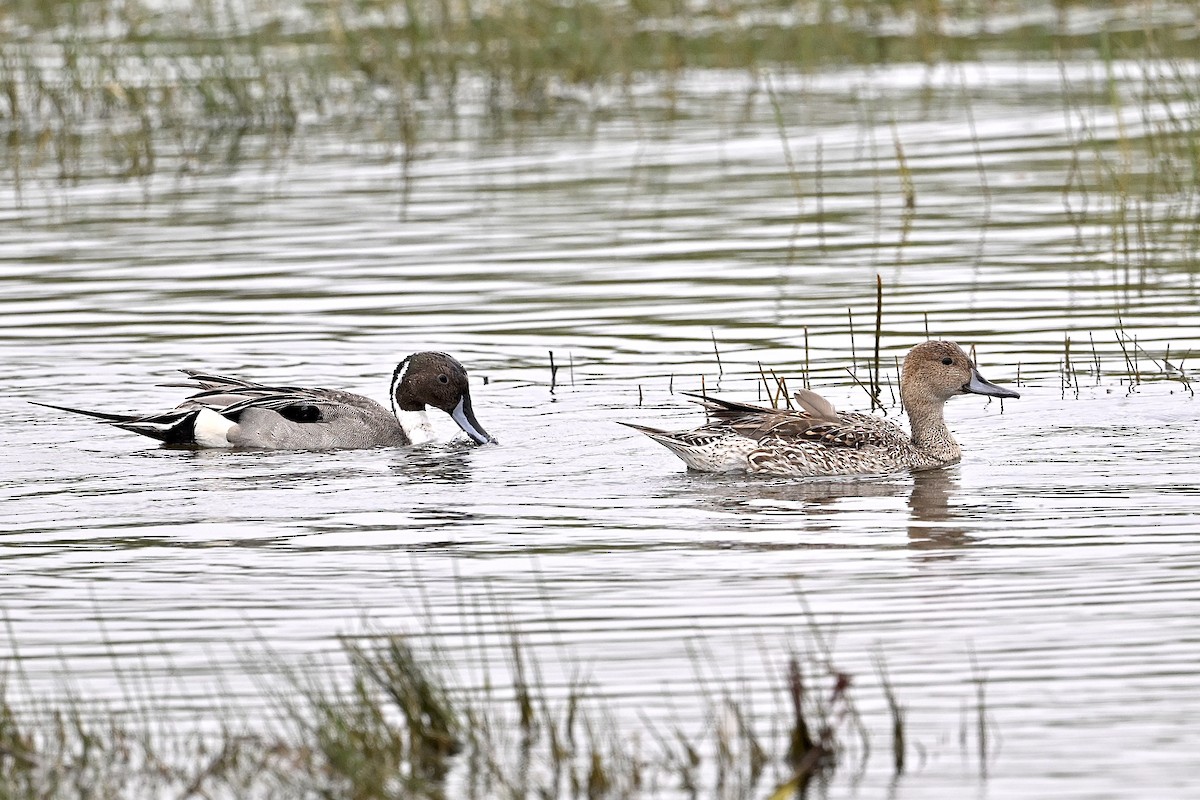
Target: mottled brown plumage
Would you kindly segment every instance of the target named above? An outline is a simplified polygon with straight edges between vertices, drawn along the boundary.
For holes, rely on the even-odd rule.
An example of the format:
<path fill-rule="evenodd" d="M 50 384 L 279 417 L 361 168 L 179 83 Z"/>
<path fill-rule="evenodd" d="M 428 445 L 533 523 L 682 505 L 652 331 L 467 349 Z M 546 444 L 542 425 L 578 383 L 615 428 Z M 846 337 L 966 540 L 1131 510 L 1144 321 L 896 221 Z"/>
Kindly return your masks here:
<path fill-rule="evenodd" d="M 931 340 L 913 348 L 905 359 L 901 380 L 901 396 L 910 420 L 911 436 L 893 422 L 865 413 L 839 412 L 824 398 L 806 389 L 795 394 L 802 411 L 776 409 L 691 394 L 709 413 L 709 423 L 694 431 L 670 432 L 638 425 L 630 425 L 671 450 L 693 469 L 708 472 L 755 472 L 802 477 L 871 474 L 935 468 L 959 461 L 961 450 L 944 423 L 943 406 L 953 396 L 970 393 L 1013 399 L 1020 395 L 984 380 L 967 354 L 956 343 Z"/>

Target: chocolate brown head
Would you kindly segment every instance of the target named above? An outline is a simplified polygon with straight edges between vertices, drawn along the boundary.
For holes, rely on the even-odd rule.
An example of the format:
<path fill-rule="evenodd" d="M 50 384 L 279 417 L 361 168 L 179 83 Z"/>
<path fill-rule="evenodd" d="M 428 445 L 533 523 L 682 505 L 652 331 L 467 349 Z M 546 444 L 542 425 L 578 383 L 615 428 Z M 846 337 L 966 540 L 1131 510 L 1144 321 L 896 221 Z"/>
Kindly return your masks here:
<path fill-rule="evenodd" d="M 472 407 L 467 373 L 459 362 L 447 354 L 434 352 L 422 352 L 408 356 L 397 367 L 393 376 L 391 388 L 394 411 L 420 411 L 429 406 L 439 409 L 448 414 L 471 439 L 481 444 L 495 441 L 476 420 Z"/>

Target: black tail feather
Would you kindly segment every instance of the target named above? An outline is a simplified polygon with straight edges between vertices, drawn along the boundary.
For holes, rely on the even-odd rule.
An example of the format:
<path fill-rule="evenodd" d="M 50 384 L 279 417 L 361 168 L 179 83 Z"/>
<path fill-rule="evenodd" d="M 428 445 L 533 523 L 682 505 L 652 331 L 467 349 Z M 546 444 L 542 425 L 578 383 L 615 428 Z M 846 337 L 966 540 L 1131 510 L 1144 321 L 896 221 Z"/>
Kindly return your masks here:
<path fill-rule="evenodd" d="M 110 413 L 86 410 L 70 407 L 52 404 L 30 401 L 34 405 L 77 414 L 86 416 L 114 423 L 127 423 L 138 419 L 138 416 L 114 414 Z"/>
<path fill-rule="evenodd" d="M 52 404 L 29 401 L 35 405 L 95 418 L 112 424 L 117 427 L 149 437 L 168 444 L 194 444 L 194 424 L 198 409 L 168 412 L 163 414 L 147 416 L 126 415 L 86 410 Z"/>
<path fill-rule="evenodd" d="M 155 439 L 169 445 L 195 445 L 195 424 L 199 409 L 190 410 L 166 412 L 162 414 L 136 418 L 126 421 L 114 423 L 118 427 Z"/>

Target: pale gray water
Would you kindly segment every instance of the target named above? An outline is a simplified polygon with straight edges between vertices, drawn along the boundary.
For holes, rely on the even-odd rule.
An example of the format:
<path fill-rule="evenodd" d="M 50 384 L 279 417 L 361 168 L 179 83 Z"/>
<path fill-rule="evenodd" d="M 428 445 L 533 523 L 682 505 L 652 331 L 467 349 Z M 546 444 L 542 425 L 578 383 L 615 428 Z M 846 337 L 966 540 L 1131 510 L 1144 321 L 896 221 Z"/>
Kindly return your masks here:
<path fill-rule="evenodd" d="M 1063 100 L 1057 65 L 989 65 L 930 71 L 917 67 L 836 71 L 776 87 L 785 101 L 788 143 L 804 198 L 797 201 L 769 104 L 761 97 L 743 117 L 741 75 L 694 75 L 683 88 L 680 119 L 668 123 L 617 115 L 587 131 L 533 133 L 514 143 L 463 137 L 425 142 L 404 186 L 394 146 L 309 130 L 284 161 L 132 183 L 97 178 L 69 188 L 36 178 L 5 187 L 0 245 L 0 337 L 3 606 L 31 693 L 50 691 L 66 677 L 89 698 L 127 698 L 120 669 L 162 706 L 209 724 L 215 686 L 233 707 L 258 708 L 260 689 L 245 663 L 266 646 L 287 657 L 336 651 L 335 634 L 363 629 L 439 630 L 467 685 L 480 682 L 479 651 L 462 629 L 513 626 L 544 659 L 551 687 L 580 663 L 633 731 L 648 717 L 702 730 L 701 676 L 745 688 L 769 718 L 788 645 L 810 637 L 801 598 L 834 638 L 835 664 L 853 674 L 876 752 L 862 777 L 840 772 L 830 794 L 905 797 L 1186 797 L 1200 789 L 1192 728 L 1200 710 L 1200 504 L 1194 456 L 1200 437 L 1196 400 L 1179 380 L 1129 388 L 1117 328 L 1142 367 L 1198 347 L 1194 191 L 1130 193 L 1144 225 L 1122 225 L 1098 175 L 1123 165 L 1117 129 L 1132 137 L 1194 107 L 1131 102 L 1119 120 L 1102 93 Z M 703 416 L 669 388 L 757 398 L 757 362 L 799 380 L 807 325 L 814 384 L 840 407 L 863 407 L 867 397 L 849 382 L 851 306 L 859 361 L 869 349 L 876 273 L 885 280 L 884 354 L 887 366 L 928 333 L 976 346 L 983 374 L 1000 383 L 1022 382 L 1020 401 L 955 400 L 948 411 L 966 455 L 961 466 L 933 473 L 844 483 L 688 475 L 674 456 L 615 421 L 692 427 Z M 472 371 L 477 415 L 501 446 L 328 453 L 188 453 L 26 403 L 35 400 L 124 411 L 170 405 L 172 369 L 194 365 L 256 379 L 352 388 L 383 400 L 395 361 L 416 349 L 446 349 Z M 894 786 L 883 737 L 887 718 L 871 659 L 884 653 L 921 757 Z M 971 737 L 972 657 L 986 675 L 993 750 L 983 782 Z M 1064 389 L 1059 367 L 1067 334 L 1081 372 L 1097 350 L 1105 376 Z M 917 208 L 906 221 L 895 162 L 892 119 L 915 183 Z M 1135 150 L 1126 165 L 1137 187 L 1162 165 Z M 1102 70 L 1068 64 L 1073 85 L 1094 85 Z M 561 367 L 551 395 L 549 350 Z"/>

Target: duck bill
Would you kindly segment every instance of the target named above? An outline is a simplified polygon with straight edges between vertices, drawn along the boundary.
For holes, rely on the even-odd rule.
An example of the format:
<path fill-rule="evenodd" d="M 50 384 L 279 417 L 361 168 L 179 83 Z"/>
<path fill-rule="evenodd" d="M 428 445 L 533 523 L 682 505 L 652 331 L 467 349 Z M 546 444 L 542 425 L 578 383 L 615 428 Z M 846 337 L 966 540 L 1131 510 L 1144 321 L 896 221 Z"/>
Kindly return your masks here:
<path fill-rule="evenodd" d="M 478 444 L 490 443 L 496 441 L 482 427 L 476 419 L 473 412 L 469 395 L 464 395 L 450 413 L 451 417 L 468 436 Z"/>
<path fill-rule="evenodd" d="M 971 379 L 963 386 L 963 392 L 1002 398 L 1019 398 L 1020 396 L 1018 392 L 993 384 L 982 377 L 977 370 L 972 369 Z"/>

